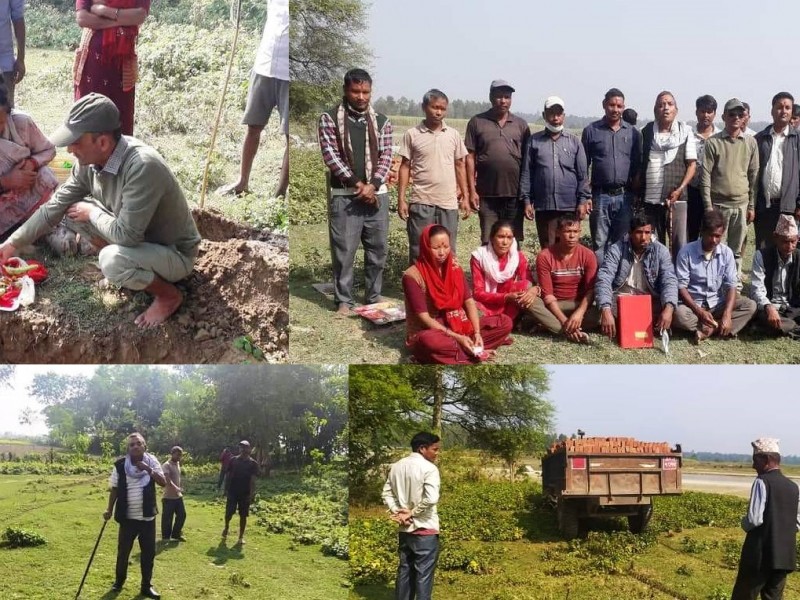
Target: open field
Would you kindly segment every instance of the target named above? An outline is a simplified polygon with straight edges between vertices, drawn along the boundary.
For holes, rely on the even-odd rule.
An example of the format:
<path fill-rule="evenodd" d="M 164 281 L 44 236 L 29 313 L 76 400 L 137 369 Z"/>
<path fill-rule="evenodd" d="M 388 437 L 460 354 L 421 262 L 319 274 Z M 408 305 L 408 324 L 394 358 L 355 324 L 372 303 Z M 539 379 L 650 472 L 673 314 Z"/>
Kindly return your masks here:
<path fill-rule="evenodd" d="M 296 541 L 301 532 L 296 523 L 331 529 L 338 525 L 314 511 L 330 494 L 330 488 L 295 475 L 280 475 L 258 481 L 258 506 L 251 512 L 243 548 L 234 547 L 235 534 L 225 542 L 218 537 L 223 525 L 224 501 L 215 495 L 216 476 L 187 477 L 185 544 L 158 544 L 153 582 L 164 598 L 201 598 L 217 600 L 276 598 L 294 598 L 309 600 L 345 598 L 347 582 L 347 562 L 321 553 L 319 542 L 303 543 Z M 0 520 L 4 525 L 34 531 L 48 540 L 44 546 L 14 549 L 0 546 L 0 597 L 11 600 L 45 600 L 74 597 L 101 526 L 107 499 L 107 474 L 93 476 L 38 475 L 0 476 Z M 121 594 L 109 593 L 114 576 L 117 525 L 112 519 L 107 526 L 82 593 L 80 597 L 128 600 L 137 597 L 139 580 L 138 547 L 134 547 L 126 586 Z M 275 508 L 286 505 L 291 507 L 289 516 Z M 283 522 L 284 533 L 271 533 L 279 528 L 279 522 Z M 303 506 L 296 499 L 301 496 L 309 498 Z"/>
<path fill-rule="evenodd" d="M 291 226 L 290 270 L 291 359 L 296 362 L 402 363 L 408 361 L 409 355 L 404 347 L 405 331 L 403 323 L 377 327 L 358 317 L 339 318 L 333 315 L 334 303 L 311 287 L 314 282 L 331 281 L 327 223 Z M 540 333 L 513 332 L 514 344 L 499 348 L 497 361 L 501 363 L 523 363 L 533 361 L 546 364 L 581 363 L 707 364 L 714 363 L 774 364 L 800 362 L 800 345 L 788 338 L 771 338 L 753 330 L 752 325 L 733 340 L 709 340 L 696 347 L 686 333 L 675 331 L 670 343 L 670 354 L 663 354 L 657 340 L 655 349 L 624 350 L 598 332 L 590 333 L 590 344 L 580 345 Z M 384 278 L 384 296 L 402 305 L 403 299 L 400 280 L 407 263 L 407 238 L 404 225 L 394 212 L 390 218 L 389 253 Z M 460 222 L 457 247 L 459 263 L 468 267 L 470 254 L 480 241 L 478 217 L 473 214 L 468 220 Z M 538 251 L 534 224 L 526 221 L 523 249 L 530 259 Z M 751 233 L 744 259 L 745 282 L 749 281 L 749 271 L 752 260 L 754 237 Z M 355 282 L 363 288 L 363 254 L 359 251 L 356 258 Z M 588 222 L 584 222 L 584 244 L 589 240 Z"/>
<path fill-rule="evenodd" d="M 594 520 L 588 538 L 564 543 L 557 532 L 555 511 L 543 501 L 538 485 L 529 483 L 451 483 L 443 485 L 440 512 L 442 523 L 442 552 L 436 577 L 434 597 L 465 600 L 617 600 L 625 597 L 638 599 L 724 600 L 730 597 L 744 535 L 736 523 L 746 507 L 745 499 L 702 493 L 686 493 L 681 497 L 657 498 L 650 532 L 639 537 L 628 533 L 620 520 Z M 393 596 L 393 579 L 396 566 L 396 531 L 381 507 L 350 507 L 351 561 L 357 581 L 350 600 L 390 600 Z M 788 579 L 785 600 L 800 600 L 800 581 L 794 574 Z"/>

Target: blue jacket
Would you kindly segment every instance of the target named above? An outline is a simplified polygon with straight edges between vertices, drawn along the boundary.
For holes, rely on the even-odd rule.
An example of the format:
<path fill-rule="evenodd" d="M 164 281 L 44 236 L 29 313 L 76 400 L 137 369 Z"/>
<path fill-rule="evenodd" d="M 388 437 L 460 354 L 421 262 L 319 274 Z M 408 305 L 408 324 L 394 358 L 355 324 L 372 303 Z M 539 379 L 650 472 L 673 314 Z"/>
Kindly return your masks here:
<path fill-rule="evenodd" d="M 603 263 L 599 268 L 596 285 L 596 299 L 598 308 L 611 307 L 613 300 L 613 292 L 624 284 L 630 274 L 634 259 L 632 247 L 627 237 L 612 245 L 605 255 Z M 669 251 L 663 244 L 654 240 L 646 247 L 642 259 L 645 276 L 654 295 L 659 298 L 662 307 L 669 303 L 676 307 L 678 303 L 678 289 L 677 280 Z"/>
<path fill-rule="evenodd" d="M 584 149 L 577 137 L 565 131 L 554 142 L 546 130 L 531 134 L 525 149 L 521 171 L 519 195 L 525 205 L 532 204 L 535 210 L 576 211 L 578 206 L 591 199 L 591 192 L 589 187 L 587 162 Z"/>

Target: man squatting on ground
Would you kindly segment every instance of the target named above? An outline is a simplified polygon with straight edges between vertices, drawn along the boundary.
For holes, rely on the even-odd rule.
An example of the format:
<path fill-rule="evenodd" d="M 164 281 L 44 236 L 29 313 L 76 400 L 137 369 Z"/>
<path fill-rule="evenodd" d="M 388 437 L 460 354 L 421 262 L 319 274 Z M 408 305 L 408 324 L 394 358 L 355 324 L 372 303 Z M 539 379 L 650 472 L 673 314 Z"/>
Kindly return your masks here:
<path fill-rule="evenodd" d="M 760 594 L 762 600 L 782 600 L 787 575 L 796 569 L 796 533 L 800 526 L 800 515 L 798 509 L 799 490 L 797 485 L 780 472 L 780 459 L 779 440 L 771 438 L 761 438 L 751 443 L 753 450 L 753 468 L 758 474 L 752 486 L 747 514 L 742 518 L 741 525 L 746 534 L 741 553 L 738 572 L 731 600 L 756 600 Z"/>
<path fill-rule="evenodd" d="M 236 544 L 241 545 L 245 543 L 244 536 L 250 504 L 254 501 L 256 490 L 256 480 L 259 473 L 258 463 L 251 456 L 251 444 L 243 439 L 239 444 L 239 454 L 230 461 L 225 479 L 225 488 L 227 499 L 225 513 L 225 525 L 222 534 L 222 538 L 227 538 L 230 520 L 238 509 L 239 517 L 239 536 Z"/>
<path fill-rule="evenodd" d="M 89 252 L 86 242 L 99 251 L 99 266 L 105 278 L 114 285 L 134 290 L 144 290 L 154 297 L 152 304 L 134 320 L 137 325 L 145 328 L 159 325 L 178 309 L 184 299 L 181 292 L 173 283 L 191 274 L 198 253 L 200 236 L 178 181 L 162 157 L 152 148 L 132 137 L 121 135 L 119 111 L 110 99 L 100 94 L 91 93 L 74 103 L 64 124 L 50 136 L 56 146 L 65 146 L 78 160 L 69 178 L 0 248 L 0 262 L 16 255 L 17 249 L 30 244 L 62 223 L 72 232 L 72 248 L 78 247 L 74 233 L 80 234 L 82 252 Z"/>
<path fill-rule="evenodd" d="M 396 581 L 396 600 L 431 600 L 435 570 L 439 551 L 439 520 L 437 510 L 440 492 L 440 479 L 439 470 L 435 465 L 440 449 L 440 437 L 434 434 L 421 431 L 411 439 L 412 453 L 392 465 L 381 495 L 391 514 L 391 519 L 398 523 L 398 545 L 399 563 Z"/>
<path fill-rule="evenodd" d="M 162 469 L 157 458 L 146 452 L 146 442 L 140 433 L 131 433 L 127 439 L 127 455 L 115 462 L 109 479 L 110 489 L 107 509 L 103 515 L 106 522 L 113 515 L 119 526 L 115 581 L 112 587 L 112 593 L 121 591 L 127 576 L 128 562 L 134 541 L 138 537 L 141 554 L 140 558 L 141 574 L 141 595 L 150 598 L 157 599 L 161 597 L 151 584 L 155 555 L 156 533 L 155 517 L 157 513 L 155 483 L 164 488 L 166 483 Z"/>
<path fill-rule="evenodd" d="M 392 158 L 392 126 L 387 117 L 374 111 L 370 103 L 372 84 L 371 76 L 363 69 L 352 69 L 344 75 L 343 100 L 339 105 L 319 116 L 318 135 L 323 161 L 330 171 L 330 194 L 328 211 L 329 239 L 333 271 L 334 299 L 339 314 L 348 315 L 355 302 L 352 296 L 354 258 L 360 242 L 364 246 L 365 304 L 380 301 L 387 247 L 389 220 L 389 196 L 385 183 L 390 171 Z"/>

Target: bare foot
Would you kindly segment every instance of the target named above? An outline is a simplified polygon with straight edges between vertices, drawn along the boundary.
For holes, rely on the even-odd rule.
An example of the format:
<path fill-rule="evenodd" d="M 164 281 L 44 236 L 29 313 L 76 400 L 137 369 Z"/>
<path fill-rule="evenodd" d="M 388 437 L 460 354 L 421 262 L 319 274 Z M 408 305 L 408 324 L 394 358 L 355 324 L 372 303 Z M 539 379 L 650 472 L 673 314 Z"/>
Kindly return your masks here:
<path fill-rule="evenodd" d="M 216 194 L 221 195 L 229 195 L 240 196 L 248 191 L 247 186 L 237 181 L 237 182 L 221 186 L 216 190 Z"/>
<path fill-rule="evenodd" d="M 150 328 L 155 327 L 161 324 L 175 312 L 179 308 L 183 301 L 183 296 L 181 292 L 173 286 L 175 293 L 167 293 L 156 295 L 150 306 L 142 313 L 135 318 L 135 324 L 142 328 Z"/>
<path fill-rule="evenodd" d="M 341 303 L 338 307 L 336 311 L 337 316 L 342 317 L 348 317 L 354 314 L 351 309 L 348 305 Z"/>

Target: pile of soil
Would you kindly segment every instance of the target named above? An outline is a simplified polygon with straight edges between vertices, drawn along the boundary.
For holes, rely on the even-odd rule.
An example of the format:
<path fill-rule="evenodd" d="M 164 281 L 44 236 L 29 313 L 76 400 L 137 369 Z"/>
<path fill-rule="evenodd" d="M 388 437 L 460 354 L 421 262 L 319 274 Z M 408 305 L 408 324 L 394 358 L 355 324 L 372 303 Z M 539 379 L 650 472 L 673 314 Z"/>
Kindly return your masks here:
<path fill-rule="evenodd" d="M 165 324 L 151 330 L 141 330 L 132 321 L 151 302 L 148 294 L 119 290 L 99 290 L 100 273 L 87 258 L 86 267 L 72 274 L 59 273 L 59 259 L 45 259 L 52 276 L 37 289 L 37 300 L 31 307 L 0 315 L 0 360 L 15 363 L 236 363 L 256 358 L 235 347 L 237 341 L 246 336 L 263 353 L 266 361 L 284 362 L 288 354 L 288 244 L 285 236 L 236 224 L 213 211 L 195 209 L 194 215 L 203 240 L 193 274 L 178 284 L 185 296 L 184 304 Z M 76 318 L 53 291 L 56 286 L 63 285 L 66 278 L 71 278 L 68 284 L 78 286 L 77 297 L 103 295 L 113 306 L 102 313 L 102 318 Z"/>

